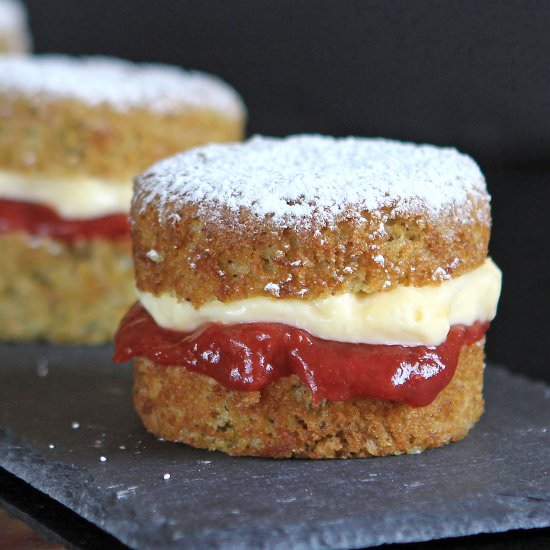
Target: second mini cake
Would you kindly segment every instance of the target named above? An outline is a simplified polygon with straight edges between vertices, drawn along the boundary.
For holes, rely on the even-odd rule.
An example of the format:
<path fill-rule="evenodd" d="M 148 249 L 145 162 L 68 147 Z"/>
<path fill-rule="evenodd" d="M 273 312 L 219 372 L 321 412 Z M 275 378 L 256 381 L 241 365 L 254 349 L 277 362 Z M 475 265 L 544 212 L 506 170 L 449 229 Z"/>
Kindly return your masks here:
<path fill-rule="evenodd" d="M 64 56 L 5 57 L 0 57 L 0 245 L 3 269 L 0 275 L 0 338 L 15 340 L 40 338 L 60 342 L 98 342 L 110 340 L 123 313 L 135 298 L 127 216 L 132 192 L 132 177 L 156 160 L 187 148 L 213 141 L 232 141 L 242 138 L 244 122 L 244 106 L 235 91 L 216 77 L 162 65 L 141 65 L 108 58 L 72 58 Z"/>
<path fill-rule="evenodd" d="M 135 359 L 134 405 L 148 430 L 163 438 L 238 455 L 323 458 L 382 455 L 416 452 L 463 438 L 483 412 L 484 335 L 495 313 L 500 290 L 500 271 L 487 256 L 490 227 L 490 204 L 483 176 L 472 159 L 453 150 L 383 140 L 302 136 L 283 139 L 256 138 L 244 144 L 206 146 L 158 163 L 137 179 L 131 215 L 139 303 L 124 318 L 116 338 L 116 360 Z"/>
<path fill-rule="evenodd" d="M 26 9 L 22 3 L 18 0 L 0 0 L 0 53 L 25 53 L 30 49 L 31 43 L 30 32 L 28 26 Z"/>

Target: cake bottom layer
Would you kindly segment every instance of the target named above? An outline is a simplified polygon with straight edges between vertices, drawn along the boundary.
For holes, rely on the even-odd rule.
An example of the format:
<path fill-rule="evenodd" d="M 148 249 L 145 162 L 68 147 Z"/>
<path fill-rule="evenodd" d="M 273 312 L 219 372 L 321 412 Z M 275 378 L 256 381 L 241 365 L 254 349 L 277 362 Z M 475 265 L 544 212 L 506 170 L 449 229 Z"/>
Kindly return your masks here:
<path fill-rule="evenodd" d="M 2 269 L 0 273 L 0 340 L 28 340 L 41 339 L 62 343 L 99 343 L 111 340 L 121 318 L 135 299 L 134 285 L 130 238 L 114 240 L 94 239 L 70 243 L 43 237 L 35 237 L 22 233 L 6 233 L 0 235 L 0 248 L 2 256 Z"/>
<path fill-rule="evenodd" d="M 313 405 L 310 390 L 294 375 L 280 379 L 261 391 L 245 392 L 229 390 L 211 378 L 176 366 L 161 366 L 141 357 L 134 360 L 134 401 L 136 409 L 146 428 L 154 434 L 167 440 L 183 442 L 196 447 L 222 451 L 230 454 L 268 457 L 341 458 L 378 456 L 418 452 L 462 439 L 481 416 L 484 404 L 482 394 L 484 362 L 484 340 L 462 349 L 455 375 L 449 385 L 427 407 L 414 407 L 393 402 L 369 399 L 354 399 L 342 402 L 324 400 L 317 406 Z"/>

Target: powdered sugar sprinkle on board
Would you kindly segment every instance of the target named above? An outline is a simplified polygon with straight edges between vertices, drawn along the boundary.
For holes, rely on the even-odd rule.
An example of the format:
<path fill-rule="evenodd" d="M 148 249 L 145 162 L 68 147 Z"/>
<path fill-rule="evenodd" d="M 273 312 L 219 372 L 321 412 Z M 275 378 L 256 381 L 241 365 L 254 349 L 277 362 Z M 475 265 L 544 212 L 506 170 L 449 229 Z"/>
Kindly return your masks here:
<path fill-rule="evenodd" d="M 268 219 L 278 227 L 308 227 L 310 221 L 330 227 L 343 218 L 360 217 L 362 209 L 374 212 L 389 206 L 395 214 L 438 215 L 453 208 L 460 216 L 460 209 L 469 203 L 469 198 L 488 200 L 485 180 L 476 163 L 469 157 L 453 149 L 372 138 L 337 138 L 315 135 L 300 135 L 282 139 L 257 136 L 242 144 L 211 145 L 200 147 L 157 163 L 137 179 L 135 200 L 139 200 L 143 209 L 153 202 L 159 210 L 160 222 L 165 223 L 171 214 L 187 204 L 196 204 L 201 215 L 213 221 L 224 213 L 231 212 L 237 222 L 239 211 L 246 209 L 259 219 Z"/>
<path fill-rule="evenodd" d="M 36 101 L 75 100 L 94 106 L 105 103 L 118 111 L 124 112 L 132 108 L 142 108 L 156 112 L 172 112 L 192 108 L 210 109 L 232 117 L 242 116 L 245 111 L 243 102 L 234 89 L 217 77 L 197 71 L 187 71 L 175 66 L 158 64 L 136 63 L 110 57 L 73 57 L 62 55 L 39 55 L 35 56 L 0 56 L 0 93 L 31 98 Z"/>

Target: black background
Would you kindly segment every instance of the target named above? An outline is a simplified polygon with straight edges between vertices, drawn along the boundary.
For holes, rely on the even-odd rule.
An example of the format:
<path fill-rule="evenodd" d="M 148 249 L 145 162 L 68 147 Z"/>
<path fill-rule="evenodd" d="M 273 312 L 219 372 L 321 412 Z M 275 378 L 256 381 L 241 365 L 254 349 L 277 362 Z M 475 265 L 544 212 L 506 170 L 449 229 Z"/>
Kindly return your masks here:
<path fill-rule="evenodd" d="M 116 55 L 134 60 L 161 61 L 209 71 L 223 77 L 241 92 L 249 108 L 249 133 L 280 135 L 301 132 L 318 132 L 339 135 L 373 135 L 455 146 L 475 157 L 485 171 L 493 198 L 494 226 L 491 253 L 504 272 L 504 288 L 499 314 L 488 337 L 489 358 L 529 375 L 550 380 L 550 350 L 547 319 L 550 247 L 548 206 L 550 199 L 550 1 L 442 1 L 260 0 L 236 1 L 188 0 L 27 0 L 36 51 Z"/>

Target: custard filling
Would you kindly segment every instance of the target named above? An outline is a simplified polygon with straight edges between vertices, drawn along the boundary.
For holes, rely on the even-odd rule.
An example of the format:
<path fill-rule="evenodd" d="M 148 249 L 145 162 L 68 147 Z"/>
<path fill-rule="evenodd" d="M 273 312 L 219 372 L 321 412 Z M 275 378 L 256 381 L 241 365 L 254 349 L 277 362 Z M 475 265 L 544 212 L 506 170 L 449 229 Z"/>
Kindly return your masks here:
<path fill-rule="evenodd" d="M 372 294 L 346 293 L 319 299 L 306 300 L 257 297 L 228 302 L 210 301 L 198 308 L 169 294 L 154 295 L 148 292 L 138 291 L 139 300 L 158 325 L 164 328 L 184 332 L 190 332 L 207 323 L 233 324 L 267 322 L 284 324 L 305 330 L 319 338 L 341 342 L 415 346 L 437 346 L 444 342 L 452 325 L 470 326 L 477 322 L 491 321 L 495 317 L 501 289 L 501 271 L 489 257 L 481 266 L 459 277 L 438 284 L 419 287 L 404 286 Z"/>
<path fill-rule="evenodd" d="M 48 206 L 65 219 L 92 219 L 114 214 L 123 214 L 129 211 L 132 194 L 132 181 L 122 182 L 99 178 L 78 176 L 79 177 L 65 177 L 55 178 L 36 175 L 31 176 L 9 171 L 0 171 L 0 198 L 40 204 Z"/>

